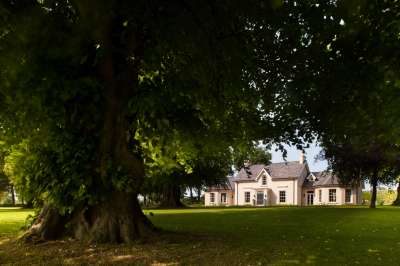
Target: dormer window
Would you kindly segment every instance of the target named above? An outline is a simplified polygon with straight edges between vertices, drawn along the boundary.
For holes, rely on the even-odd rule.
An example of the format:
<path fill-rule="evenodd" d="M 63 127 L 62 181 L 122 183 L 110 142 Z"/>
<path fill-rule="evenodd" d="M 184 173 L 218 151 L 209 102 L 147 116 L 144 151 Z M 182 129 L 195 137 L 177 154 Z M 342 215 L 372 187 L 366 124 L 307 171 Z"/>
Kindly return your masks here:
<path fill-rule="evenodd" d="M 262 185 L 267 185 L 267 179 L 266 175 L 263 175 L 262 178 Z"/>

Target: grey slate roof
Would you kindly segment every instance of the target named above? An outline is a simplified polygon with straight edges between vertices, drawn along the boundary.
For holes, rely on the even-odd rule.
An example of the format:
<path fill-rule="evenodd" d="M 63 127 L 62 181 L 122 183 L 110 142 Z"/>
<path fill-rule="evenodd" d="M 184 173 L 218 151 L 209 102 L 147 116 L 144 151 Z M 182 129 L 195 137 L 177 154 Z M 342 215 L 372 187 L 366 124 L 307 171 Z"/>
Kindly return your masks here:
<path fill-rule="evenodd" d="M 266 167 L 264 164 L 257 164 L 255 165 L 251 165 L 247 167 L 242 168 L 238 173 L 235 178 L 235 181 L 254 181 L 259 173 Z"/>
<path fill-rule="evenodd" d="M 303 187 L 309 188 L 325 186 L 341 186 L 338 177 L 331 172 L 327 171 L 322 171 L 324 172 L 312 172 L 312 174 L 317 178 L 314 181 L 306 179 L 303 184 Z"/>
<path fill-rule="evenodd" d="M 233 181 L 234 180 L 233 176 L 229 176 L 221 180 L 220 181 L 219 183 L 212 186 L 209 186 L 207 189 L 207 191 L 219 191 L 230 190 L 234 190 L 235 188 Z"/>
<path fill-rule="evenodd" d="M 324 186 L 341 185 L 337 176 L 332 174 L 333 173 L 326 171 L 322 171 L 324 172 L 313 172 L 314 176 L 317 178 L 315 182 L 314 181 L 314 186 Z"/>
<path fill-rule="evenodd" d="M 302 173 L 306 166 L 306 164 L 302 164 L 297 161 L 293 161 L 291 162 L 290 162 L 273 163 L 267 166 L 267 171 L 272 178 L 300 178 Z"/>
<path fill-rule="evenodd" d="M 243 182 L 246 181 L 255 181 L 259 173 L 264 169 L 267 171 L 270 176 L 274 179 L 299 178 L 300 178 L 302 173 L 306 166 L 306 164 L 301 164 L 297 161 L 291 161 L 293 162 L 272 163 L 268 165 L 260 164 L 251 165 L 247 167 L 242 168 L 236 176 L 235 181 Z"/>
<path fill-rule="evenodd" d="M 293 161 L 291 162 L 273 163 L 269 165 L 259 164 L 251 165 L 247 167 L 241 169 L 235 177 L 230 176 L 218 185 L 213 186 L 208 188 L 208 191 L 217 190 L 235 190 L 234 182 L 251 182 L 256 180 L 256 178 L 263 169 L 265 169 L 273 179 L 301 178 L 301 176 L 304 170 L 308 171 L 307 164 L 301 164 L 297 161 Z M 339 181 L 338 177 L 331 172 L 327 171 L 321 172 L 312 172 L 316 179 L 312 180 L 308 178 L 305 179 L 303 185 L 304 188 L 310 188 L 330 186 L 342 186 Z"/>

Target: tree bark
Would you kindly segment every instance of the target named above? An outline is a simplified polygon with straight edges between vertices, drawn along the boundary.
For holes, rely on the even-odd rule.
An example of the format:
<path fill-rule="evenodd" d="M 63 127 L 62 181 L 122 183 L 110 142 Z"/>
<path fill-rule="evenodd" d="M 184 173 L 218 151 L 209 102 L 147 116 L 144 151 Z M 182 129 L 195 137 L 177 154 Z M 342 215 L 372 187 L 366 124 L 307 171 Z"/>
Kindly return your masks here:
<path fill-rule="evenodd" d="M 166 208 L 179 208 L 184 207 L 180 199 L 181 197 L 181 190 L 179 186 L 175 184 L 165 184 L 163 188 L 161 203 L 160 203 L 159 207 Z"/>
<path fill-rule="evenodd" d="M 42 208 L 40 213 L 33 224 L 25 234 L 21 238 L 28 242 L 40 242 L 44 241 L 57 239 L 65 234 L 65 230 L 68 217 L 60 215 L 59 210 L 51 205 L 46 205 Z"/>
<path fill-rule="evenodd" d="M 377 173 L 375 172 L 372 177 L 371 179 L 372 191 L 371 196 L 371 200 L 369 208 L 376 208 L 377 191 L 377 187 L 378 181 Z"/>
<path fill-rule="evenodd" d="M 106 201 L 98 205 L 82 209 L 81 211 L 77 212 L 71 223 L 74 229 L 73 234 L 75 238 L 87 242 L 100 242 L 123 243 L 130 243 L 135 240 L 153 235 L 156 229 L 143 213 L 138 202 L 136 195 L 126 193 L 116 192 Z"/>
<path fill-rule="evenodd" d="M 397 195 L 395 201 L 391 204 L 395 206 L 400 206 L 400 180 L 397 187 Z"/>
<path fill-rule="evenodd" d="M 104 59 L 99 69 L 102 78 L 105 84 L 104 102 L 104 121 L 99 151 L 100 157 L 100 171 L 103 182 L 108 185 L 110 163 L 115 168 L 121 168 L 124 173 L 129 176 L 131 185 L 128 190 L 120 191 L 115 189 L 106 200 L 95 206 L 86 208 L 78 213 L 73 223 L 77 225 L 74 234 L 76 238 L 93 242 L 121 242 L 128 243 L 152 233 L 155 228 L 143 213 L 138 202 L 137 197 L 144 180 L 144 164 L 142 159 L 132 153 L 129 143 L 133 141 L 129 134 L 128 105 L 129 101 L 137 92 L 139 84 L 139 66 L 143 57 L 144 49 L 144 42 L 141 30 L 139 25 L 130 31 L 123 27 L 123 19 L 116 17 L 111 21 L 102 38 L 102 42 L 106 51 Z M 121 37 L 124 33 L 129 37 L 121 43 Z M 135 61 L 129 60 L 128 55 L 135 55 Z M 119 51 L 127 51 L 121 55 Z"/>
<path fill-rule="evenodd" d="M 15 190 L 13 185 L 11 185 L 10 188 L 11 197 L 12 201 L 12 205 L 15 206 L 16 202 L 15 195 Z"/>
<path fill-rule="evenodd" d="M 201 200 L 201 186 L 198 186 L 197 189 L 197 201 L 200 202 Z"/>
<path fill-rule="evenodd" d="M 193 188 L 191 187 L 189 187 L 190 195 L 190 201 L 193 202 L 194 201 L 193 192 Z"/>
<path fill-rule="evenodd" d="M 115 192 L 109 197 L 107 201 L 91 206 L 85 206 L 81 208 L 69 215 L 61 215 L 58 209 L 48 205 L 44 206 L 40 214 L 31 227 L 21 238 L 28 242 L 39 242 L 57 239 L 63 237 L 69 236 L 84 242 L 93 243 L 130 243 L 137 239 L 152 236 L 157 230 L 143 213 L 140 207 L 137 199 L 134 195 L 120 192 Z"/>

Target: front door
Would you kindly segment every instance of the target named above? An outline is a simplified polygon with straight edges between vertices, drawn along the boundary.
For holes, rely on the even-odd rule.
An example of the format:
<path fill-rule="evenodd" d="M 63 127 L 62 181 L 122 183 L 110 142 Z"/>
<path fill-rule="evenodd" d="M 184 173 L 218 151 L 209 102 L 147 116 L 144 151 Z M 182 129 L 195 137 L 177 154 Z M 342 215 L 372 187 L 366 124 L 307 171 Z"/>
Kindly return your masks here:
<path fill-rule="evenodd" d="M 260 191 L 262 192 L 257 192 L 257 199 L 256 204 L 259 205 L 264 205 L 264 192 Z"/>
<path fill-rule="evenodd" d="M 314 196 L 314 192 L 307 192 L 307 205 L 313 205 Z"/>
<path fill-rule="evenodd" d="M 226 204 L 227 200 L 227 194 L 225 193 L 221 193 L 221 202 L 222 204 Z"/>

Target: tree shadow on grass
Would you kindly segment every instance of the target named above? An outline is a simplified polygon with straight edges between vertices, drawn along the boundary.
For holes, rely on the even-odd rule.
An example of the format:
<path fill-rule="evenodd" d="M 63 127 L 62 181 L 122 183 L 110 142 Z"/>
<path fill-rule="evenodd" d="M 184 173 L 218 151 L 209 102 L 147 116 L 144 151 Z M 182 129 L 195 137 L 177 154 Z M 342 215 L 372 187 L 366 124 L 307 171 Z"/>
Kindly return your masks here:
<path fill-rule="evenodd" d="M 0 238 L 0 263 L 25 265 L 34 264 L 70 264 L 77 265 L 93 264 L 118 265 L 122 264 L 133 265 L 165 264 L 216 265 L 252 265 L 261 264 L 284 265 L 314 263 L 318 265 L 332 263 L 338 265 L 346 263 L 353 258 L 361 263 L 370 262 L 372 254 L 367 251 L 371 248 L 368 244 L 372 238 L 380 245 L 388 247 L 392 237 L 397 239 L 399 234 L 392 229 L 400 216 L 398 209 L 381 208 L 377 210 L 345 208 L 288 208 L 277 211 L 273 209 L 236 211 L 185 213 L 155 213 L 150 219 L 163 230 L 158 235 L 130 244 L 104 244 L 90 245 L 71 240 L 54 241 L 33 245 L 19 243 L 13 238 Z M 398 258 L 392 251 L 380 250 L 383 262 L 391 263 L 388 258 Z M 379 234 L 372 232 L 377 229 Z"/>
<path fill-rule="evenodd" d="M 168 264 L 182 263 L 187 264 L 201 264 L 207 259 L 207 264 L 216 263 L 223 261 L 222 255 L 224 243 L 222 239 L 203 235 L 162 231 L 159 235 L 143 239 L 134 243 L 128 244 L 87 244 L 74 240 L 69 239 L 54 241 L 50 241 L 38 244 L 31 244 L 23 243 L 12 237 L 4 237 L 0 238 L 0 264 L 22 265 L 37 264 L 41 265 L 66 264 L 81 265 L 92 264 L 117 265 L 124 264 L 133 265 Z"/>

